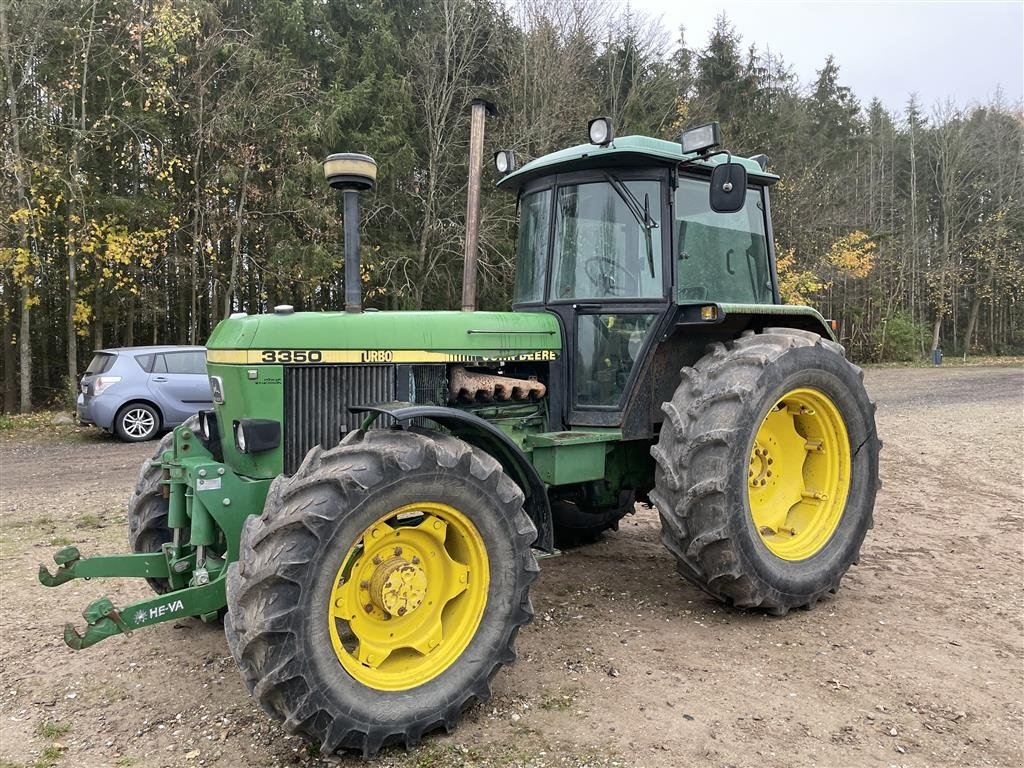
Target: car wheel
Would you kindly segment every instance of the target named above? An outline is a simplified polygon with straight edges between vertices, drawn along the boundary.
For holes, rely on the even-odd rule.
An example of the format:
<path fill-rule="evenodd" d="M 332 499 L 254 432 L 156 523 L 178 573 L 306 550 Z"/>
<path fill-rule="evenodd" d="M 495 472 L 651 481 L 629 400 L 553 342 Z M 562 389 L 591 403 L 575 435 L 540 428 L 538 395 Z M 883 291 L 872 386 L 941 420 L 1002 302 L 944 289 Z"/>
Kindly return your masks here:
<path fill-rule="evenodd" d="M 115 434 L 122 440 L 128 442 L 141 442 L 149 440 L 155 437 L 160 427 L 160 416 L 152 406 L 142 403 L 131 403 L 121 408 L 115 417 L 114 424 Z"/>

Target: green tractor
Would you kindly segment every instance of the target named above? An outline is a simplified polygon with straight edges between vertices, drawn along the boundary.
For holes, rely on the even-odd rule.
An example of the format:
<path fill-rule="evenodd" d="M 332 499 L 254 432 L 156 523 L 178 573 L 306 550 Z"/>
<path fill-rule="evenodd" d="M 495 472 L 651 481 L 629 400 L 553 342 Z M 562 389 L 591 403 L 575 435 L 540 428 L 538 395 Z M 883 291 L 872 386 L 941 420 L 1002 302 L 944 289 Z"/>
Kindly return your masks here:
<path fill-rule="evenodd" d="M 635 136 L 614 138 L 608 119 L 590 124 L 590 141 L 516 167 L 512 153 L 498 152 L 499 187 L 515 195 L 520 215 L 512 312 L 363 312 L 359 284 L 358 195 L 376 182 L 376 164 L 364 155 L 332 155 L 324 164 L 327 181 L 344 192 L 346 307 L 342 312 L 304 313 L 283 305 L 264 315 L 237 314 L 219 324 L 206 344 L 214 408 L 166 436 L 142 469 L 128 507 L 130 554 L 83 558 L 73 546 L 58 552 L 56 574 L 41 566 L 39 578 L 47 586 L 90 577 L 145 577 L 155 596 L 120 609 L 103 597 L 85 609 L 85 634 L 67 624 L 64 639 L 74 649 L 184 616 L 224 622 L 228 646 L 250 691 L 268 713 L 329 753 L 339 749 L 375 754 L 384 745 L 414 746 L 430 730 L 453 728 L 468 705 L 487 699 L 495 672 L 514 661 L 517 631 L 533 617 L 529 590 L 539 571 L 537 558 L 612 529 L 642 501 L 659 509 L 663 540 L 683 577 L 727 605 L 777 614 L 811 606 L 838 588 L 872 523 L 880 445 L 861 371 L 846 360 L 828 322 L 814 309 L 780 303 L 768 193 L 778 177 L 764 170 L 764 158 L 738 159 L 720 150 L 716 123 L 684 132 L 679 143 Z"/>

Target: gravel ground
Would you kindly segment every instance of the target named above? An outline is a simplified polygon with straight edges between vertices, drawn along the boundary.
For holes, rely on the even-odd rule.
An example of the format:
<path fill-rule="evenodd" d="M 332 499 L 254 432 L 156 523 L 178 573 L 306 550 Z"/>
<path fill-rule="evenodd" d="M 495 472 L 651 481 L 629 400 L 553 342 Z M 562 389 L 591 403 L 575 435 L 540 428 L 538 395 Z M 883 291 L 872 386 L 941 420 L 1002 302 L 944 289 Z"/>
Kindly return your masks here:
<path fill-rule="evenodd" d="M 431 737 L 414 753 L 386 751 L 371 764 L 399 768 L 435 766 L 636 766 L 1017 766 L 1024 763 L 1024 625 L 1022 621 L 1024 372 L 1020 367 L 869 370 L 867 386 L 879 403 L 878 426 L 885 445 L 875 527 L 837 597 L 781 619 L 724 609 L 675 576 L 671 559 L 659 544 L 656 512 L 642 508 L 604 541 L 545 561 L 532 595 L 538 618 L 519 635 L 519 663 L 497 676 L 493 701 L 470 712 L 455 734 Z M 76 654 L 60 641 L 62 625 L 104 592 L 121 605 L 146 594 L 144 584 L 75 582 L 50 591 L 36 583 L 35 569 L 59 547 L 74 542 L 87 554 L 125 549 L 124 505 L 138 466 L 151 449 L 72 430 L 42 435 L 5 435 L 0 446 L 0 766 L 317 766 L 326 762 L 264 715 L 245 692 L 219 628 L 188 620 L 113 639 Z M 328 762 L 356 767 L 364 762 L 343 756 Z"/>

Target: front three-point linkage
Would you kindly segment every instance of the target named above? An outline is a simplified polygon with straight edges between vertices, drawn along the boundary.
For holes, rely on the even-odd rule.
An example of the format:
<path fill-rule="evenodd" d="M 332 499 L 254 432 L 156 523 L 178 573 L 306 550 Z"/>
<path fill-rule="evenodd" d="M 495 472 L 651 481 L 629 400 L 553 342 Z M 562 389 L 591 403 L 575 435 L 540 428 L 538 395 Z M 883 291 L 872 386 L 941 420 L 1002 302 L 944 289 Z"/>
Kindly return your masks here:
<path fill-rule="evenodd" d="M 103 597 L 90 604 L 83 613 L 87 626 L 84 635 L 79 633 L 72 624 L 65 625 L 64 640 L 69 647 L 78 651 L 116 634 L 128 634 L 135 629 L 184 617 L 198 616 L 205 621 L 213 620 L 225 603 L 224 575 L 218 573 L 219 577 L 206 583 L 180 589 L 131 604 L 123 609 L 118 609 L 109 598 Z M 166 553 L 113 555 L 82 559 L 76 547 L 66 547 L 53 556 L 59 568 L 53 574 L 42 564 L 39 570 L 39 580 L 44 586 L 54 587 L 77 578 L 110 577 L 134 577 L 170 579 L 172 572 L 189 570 L 195 561 L 191 558 L 185 558 L 170 566 Z M 174 567 L 180 563 L 183 567 Z"/>

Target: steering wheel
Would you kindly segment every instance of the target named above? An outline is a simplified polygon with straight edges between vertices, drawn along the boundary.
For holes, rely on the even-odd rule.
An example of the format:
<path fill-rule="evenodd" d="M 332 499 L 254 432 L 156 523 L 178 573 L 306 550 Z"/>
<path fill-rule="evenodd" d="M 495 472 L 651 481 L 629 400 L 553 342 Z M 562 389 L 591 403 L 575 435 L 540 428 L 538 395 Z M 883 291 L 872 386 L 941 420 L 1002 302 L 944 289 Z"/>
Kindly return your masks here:
<path fill-rule="evenodd" d="M 614 274 L 619 268 L 619 264 L 609 256 L 594 256 L 587 259 L 584 263 L 584 271 L 594 286 L 603 291 L 605 296 L 627 296 L 627 289 L 615 284 Z"/>

